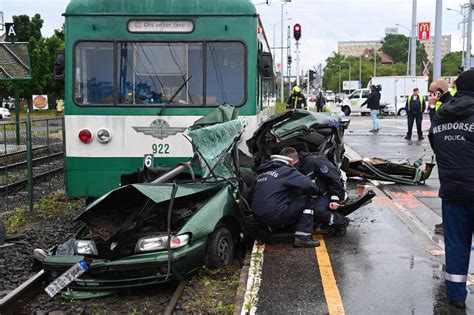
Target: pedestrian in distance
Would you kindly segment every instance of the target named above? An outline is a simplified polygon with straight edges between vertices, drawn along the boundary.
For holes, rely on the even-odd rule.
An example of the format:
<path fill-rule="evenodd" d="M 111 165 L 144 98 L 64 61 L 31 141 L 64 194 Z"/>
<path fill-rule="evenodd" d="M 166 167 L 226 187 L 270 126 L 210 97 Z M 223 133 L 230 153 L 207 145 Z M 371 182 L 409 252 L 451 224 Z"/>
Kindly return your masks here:
<path fill-rule="evenodd" d="M 472 239 L 472 232 L 474 228 L 474 70 L 468 70 L 461 74 L 456 81 L 457 93 L 451 100 L 441 106 L 435 113 L 429 135 L 430 142 L 436 155 L 440 184 L 439 196 L 442 200 L 442 212 L 444 233 L 446 268 L 445 276 L 447 297 L 451 305 L 459 309 L 465 309 L 467 294 L 466 284 L 468 273 Z"/>
<path fill-rule="evenodd" d="M 433 119 L 437 111 L 446 103 L 452 98 L 452 96 L 456 94 L 456 89 L 454 85 L 454 91 L 449 91 L 449 87 L 445 80 L 439 79 L 432 82 L 429 87 L 429 99 L 428 103 L 429 105 L 429 109 L 430 121 L 433 122 Z M 434 232 L 437 234 L 444 234 L 443 224 L 444 223 L 435 224 Z"/>
<path fill-rule="evenodd" d="M 290 96 L 287 102 L 287 106 L 286 108 L 287 110 L 294 109 L 303 109 L 307 110 L 307 103 L 306 98 L 303 94 L 300 87 L 296 85 L 293 89 L 293 93 Z"/>
<path fill-rule="evenodd" d="M 406 140 L 411 140 L 413 125 L 416 120 L 416 125 L 418 137 L 418 140 L 424 140 L 423 134 L 422 127 L 423 114 L 426 106 L 425 102 L 424 97 L 419 95 L 419 91 L 418 87 L 413 89 L 413 94 L 409 96 L 406 102 L 405 108 L 407 115 L 408 131 L 405 137 Z"/>
<path fill-rule="evenodd" d="M 367 105 L 367 109 L 369 107 L 372 120 L 373 128 L 370 132 L 377 133 L 380 129 L 379 121 L 378 120 L 377 115 L 380 109 L 380 97 L 381 97 L 380 93 L 375 85 L 371 85 L 370 88 L 371 91 L 367 98 L 361 105 L 361 107 Z"/>
<path fill-rule="evenodd" d="M 323 112 L 323 109 L 326 103 L 326 99 L 323 95 L 322 91 L 320 91 L 318 97 L 316 99 L 316 106 L 317 112 Z"/>
<path fill-rule="evenodd" d="M 314 247 L 319 246 L 319 241 L 313 240 L 312 236 L 315 220 L 335 227 L 336 231 L 347 227 L 347 219 L 339 214 L 328 210 L 321 210 L 317 208 L 319 190 L 311 178 L 302 174 L 294 167 L 299 161 L 298 153 L 294 148 L 288 147 L 281 150 L 280 155 L 273 155 L 270 161 L 263 164 L 257 169 L 257 174 L 250 195 L 250 204 L 257 222 L 263 225 L 276 228 L 296 221 L 294 243 L 294 247 Z"/>

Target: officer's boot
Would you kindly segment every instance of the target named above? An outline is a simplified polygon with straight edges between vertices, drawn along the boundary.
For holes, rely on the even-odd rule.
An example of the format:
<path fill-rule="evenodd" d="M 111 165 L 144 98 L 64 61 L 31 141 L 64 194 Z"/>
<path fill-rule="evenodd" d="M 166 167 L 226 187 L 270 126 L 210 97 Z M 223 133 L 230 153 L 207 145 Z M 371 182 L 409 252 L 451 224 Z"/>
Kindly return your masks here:
<path fill-rule="evenodd" d="M 336 236 L 340 237 L 345 235 L 347 231 L 347 226 L 349 225 L 350 221 L 349 219 L 345 217 L 338 213 L 332 213 L 331 216 L 331 221 L 330 225 L 332 224 L 335 230 L 335 236 Z"/>
<path fill-rule="evenodd" d="M 305 209 L 302 214 L 298 217 L 297 222 L 295 228 L 295 236 L 293 246 L 296 247 L 309 247 L 313 248 L 319 246 L 320 244 L 318 240 L 312 240 L 313 224 L 313 219 L 314 211 L 310 209 Z"/>

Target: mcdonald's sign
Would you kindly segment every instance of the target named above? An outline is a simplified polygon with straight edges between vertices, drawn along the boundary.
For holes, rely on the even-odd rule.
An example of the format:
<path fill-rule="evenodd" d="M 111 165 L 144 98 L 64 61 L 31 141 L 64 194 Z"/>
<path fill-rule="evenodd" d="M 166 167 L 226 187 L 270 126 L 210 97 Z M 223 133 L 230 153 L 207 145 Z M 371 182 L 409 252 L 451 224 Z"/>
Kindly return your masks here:
<path fill-rule="evenodd" d="M 429 40 L 430 38 L 430 22 L 422 22 L 418 23 L 418 40 Z"/>

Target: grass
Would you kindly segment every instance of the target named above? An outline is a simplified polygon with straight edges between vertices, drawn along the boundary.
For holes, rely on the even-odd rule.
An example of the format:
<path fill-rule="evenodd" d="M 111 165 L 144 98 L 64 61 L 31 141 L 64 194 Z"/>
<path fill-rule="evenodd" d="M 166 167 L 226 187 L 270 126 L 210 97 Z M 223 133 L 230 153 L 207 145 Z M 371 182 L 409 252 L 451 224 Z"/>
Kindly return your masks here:
<path fill-rule="evenodd" d="M 33 212 L 29 212 L 26 207 L 22 207 L 15 209 L 12 213 L 7 216 L 5 224 L 8 233 L 13 233 L 30 226 L 40 224 L 47 221 L 54 220 L 59 216 L 71 213 L 84 205 L 84 201 L 80 199 L 69 199 L 63 190 L 52 195 L 41 199 L 33 205 Z"/>
<path fill-rule="evenodd" d="M 225 268 L 214 270 L 203 268 L 191 281 L 191 290 L 193 293 L 193 300 L 187 300 L 184 304 L 184 308 L 187 313 L 199 313 L 222 314 L 233 314 L 235 307 L 234 305 L 236 292 L 239 285 L 240 277 L 240 267 L 233 265 Z"/>

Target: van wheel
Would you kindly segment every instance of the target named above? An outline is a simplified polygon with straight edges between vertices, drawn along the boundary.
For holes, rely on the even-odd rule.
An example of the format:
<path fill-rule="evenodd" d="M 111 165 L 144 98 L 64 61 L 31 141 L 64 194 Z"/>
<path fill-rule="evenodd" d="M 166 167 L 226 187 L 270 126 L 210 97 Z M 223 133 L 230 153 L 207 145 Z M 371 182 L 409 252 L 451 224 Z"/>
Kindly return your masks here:
<path fill-rule="evenodd" d="M 230 231 L 225 227 L 219 227 L 209 236 L 208 241 L 206 252 L 205 263 L 207 267 L 212 268 L 221 268 L 226 266 L 230 264 L 233 259 L 234 253 L 234 242 L 233 237 Z"/>
<path fill-rule="evenodd" d="M 344 116 L 350 116 L 351 112 L 350 108 L 347 106 L 346 106 L 342 108 L 342 112 L 346 115 Z"/>
<path fill-rule="evenodd" d="M 406 116 L 407 114 L 407 113 L 405 108 L 401 108 L 398 112 L 398 115 L 401 116 Z"/>

